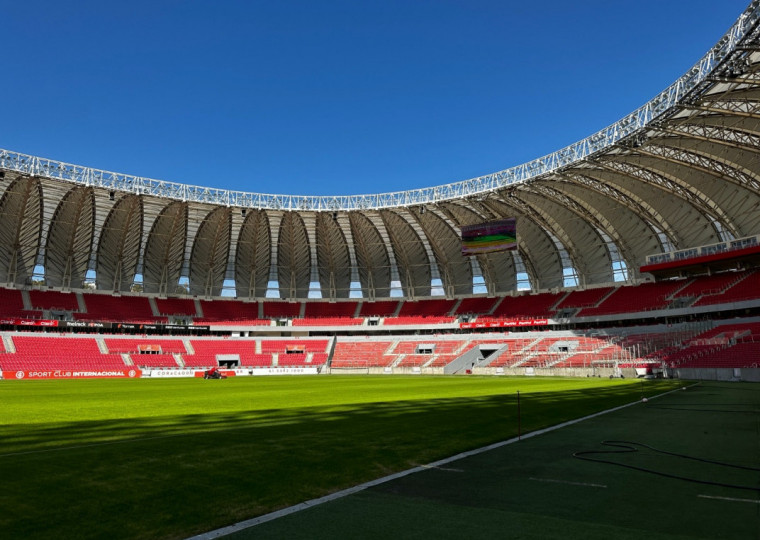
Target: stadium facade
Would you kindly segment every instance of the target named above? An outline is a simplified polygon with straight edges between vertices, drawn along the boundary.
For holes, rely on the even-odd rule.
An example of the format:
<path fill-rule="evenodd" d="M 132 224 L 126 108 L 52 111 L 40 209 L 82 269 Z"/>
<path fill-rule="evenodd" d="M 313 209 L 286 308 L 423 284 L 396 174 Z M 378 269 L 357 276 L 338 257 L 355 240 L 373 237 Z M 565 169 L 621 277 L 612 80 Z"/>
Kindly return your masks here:
<path fill-rule="evenodd" d="M 684 75 L 648 103 L 612 125 L 579 142 L 531 162 L 475 179 L 418 190 L 370 195 L 327 197 L 244 193 L 146 179 L 0 150 L 1 191 L 0 204 L 0 284 L 24 288 L 43 267 L 45 286 L 66 291 L 81 289 L 91 280 L 97 290 L 116 293 L 132 291 L 137 281 L 145 293 L 172 295 L 183 289 L 193 297 L 218 297 L 228 288 L 240 299 L 275 297 L 292 300 L 319 297 L 326 299 L 401 297 L 411 299 L 439 295 L 454 298 L 482 292 L 500 297 L 521 289 L 548 290 L 570 286 L 589 287 L 621 281 L 635 282 L 649 276 L 639 270 L 649 256 L 755 236 L 760 230 L 760 2 L 754 0 L 720 41 Z M 510 217 L 517 219 L 518 249 L 463 257 L 460 240 L 461 227 Z"/>

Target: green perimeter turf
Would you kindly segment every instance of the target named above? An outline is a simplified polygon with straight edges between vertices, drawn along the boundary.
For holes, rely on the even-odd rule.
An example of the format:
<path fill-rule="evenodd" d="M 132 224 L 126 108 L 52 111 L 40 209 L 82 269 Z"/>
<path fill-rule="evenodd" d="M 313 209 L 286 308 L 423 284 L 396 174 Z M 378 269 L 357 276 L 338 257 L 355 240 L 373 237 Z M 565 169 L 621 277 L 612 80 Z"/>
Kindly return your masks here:
<path fill-rule="evenodd" d="M 383 538 L 410 539 L 512 538 L 533 539 L 760 539 L 760 386 L 756 383 L 710 383 L 704 383 L 529 439 L 408 476 L 228 536 L 230 540 L 285 538 L 294 539 Z M 659 453 L 639 446 L 640 451 L 590 456 L 616 463 L 587 462 L 573 457 L 574 452 L 616 450 L 599 444 L 604 440 L 622 440 L 640 443 L 668 452 L 745 467 L 749 470 Z M 719 486 L 689 482 L 685 478 L 728 485 Z M 525 404 L 530 409 L 530 397 Z"/>
<path fill-rule="evenodd" d="M 218 382 L 190 379 L 163 380 L 7 381 L 0 384 L 0 479 L 0 532 L 7 538 L 179 538 L 229 524 L 467 450 L 512 437 L 517 433 L 516 392 L 521 391 L 523 432 L 549 426 L 672 388 L 678 382 L 588 379 L 452 377 L 406 377 L 333 376 L 311 377 L 232 378 Z"/>

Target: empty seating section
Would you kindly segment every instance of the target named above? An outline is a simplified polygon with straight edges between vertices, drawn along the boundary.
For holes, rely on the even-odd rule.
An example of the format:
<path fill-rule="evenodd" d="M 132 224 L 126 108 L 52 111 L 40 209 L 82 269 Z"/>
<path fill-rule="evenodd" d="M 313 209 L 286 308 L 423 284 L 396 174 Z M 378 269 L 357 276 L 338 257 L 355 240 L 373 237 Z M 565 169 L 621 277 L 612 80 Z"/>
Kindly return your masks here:
<path fill-rule="evenodd" d="M 348 317 L 319 317 L 315 318 L 292 319 L 292 326 L 352 326 L 361 325 L 364 319 Z"/>
<path fill-rule="evenodd" d="M 610 341 L 609 339 L 583 336 L 557 336 L 543 338 L 507 340 L 509 351 L 493 361 L 488 366 L 493 367 L 588 367 L 593 362 L 608 362 L 618 359 L 628 359 L 628 352 L 622 349 L 619 344 Z"/>
<path fill-rule="evenodd" d="M 417 348 L 423 341 L 399 341 L 387 352 L 394 354 L 413 354 L 416 352 Z"/>
<path fill-rule="evenodd" d="M 455 317 L 449 315 L 456 302 L 455 300 L 439 299 L 432 300 L 408 301 L 403 303 L 397 317 L 386 317 L 384 321 L 385 325 L 439 324 L 450 323 L 454 321 Z"/>
<path fill-rule="evenodd" d="M 722 294 L 706 295 L 697 300 L 694 304 L 695 306 L 710 305 L 737 302 L 756 299 L 760 298 L 760 272 L 754 271 L 748 273 L 744 278 L 727 288 Z"/>
<path fill-rule="evenodd" d="M 42 315 L 39 311 L 29 312 L 24 309 L 24 303 L 21 291 L 12 289 L 6 289 L 0 288 L 0 313 L 1 317 L 38 318 Z"/>
<path fill-rule="evenodd" d="M 557 310 L 577 308 L 590 307 L 598 305 L 601 300 L 613 290 L 612 286 L 600 288 L 581 290 L 575 290 L 571 292 L 556 305 Z"/>
<path fill-rule="evenodd" d="M 329 340 L 325 339 L 312 340 L 302 339 L 261 339 L 261 351 L 265 353 L 288 353 L 288 351 L 303 351 L 304 353 L 315 352 L 326 352 L 326 350 Z"/>
<path fill-rule="evenodd" d="M 616 289 L 596 307 L 583 308 L 577 315 L 581 317 L 609 315 L 613 314 L 643 312 L 667 308 L 674 293 L 685 285 L 685 280 L 651 283 L 646 283 L 636 286 L 627 286 Z"/>
<path fill-rule="evenodd" d="M 430 300 L 408 301 L 404 302 L 398 314 L 400 316 L 408 316 L 433 317 L 449 315 L 457 300 L 441 299 Z"/>
<path fill-rule="evenodd" d="M 319 302 L 305 302 L 304 318 L 318 318 L 322 317 L 337 318 L 353 318 L 357 309 L 358 303 L 354 301 L 328 302 L 321 301 Z"/>
<path fill-rule="evenodd" d="M 278 355 L 277 365 L 281 367 L 304 366 L 319 366 L 324 364 L 327 360 L 327 353 L 289 354 L 282 353 Z"/>
<path fill-rule="evenodd" d="M 104 341 L 107 348 L 110 353 L 133 353 L 148 352 L 171 353 L 187 353 L 184 343 L 181 339 L 166 339 L 158 338 L 142 337 L 140 338 L 106 338 Z"/>
<path fill-rule="evenodd" d="M 175 368 L 179 367 L 173 355 L 169 354 L 131 354 L 129 357 L 133 364 L 141 368 Z"/>
<path fill-rule="evenodd" d="M 259 309 L 259 304 L 254 302 L 249 303 L 233 300 L 216 300 L 212 301 L 202 300 L 200 302 L 203 317 L 194 317 L 194 321 L 199 324 L 229 323 L 233 323 L 249 325 L 270 325 L 269 319 L 259 319 L 258 315 Z"/>
<path fill-rule="evenodd" d="M 506 318 L 522 319 L 533 318 L 550 318 L 553 314 L 552 307 L 567 293 L 542 293 L 534 295 L 524 294 L 513 297 L 509 296 L 505 297 L 495 309 L 491 317 L 479 317 L 478 320 L 496 320 Z"/>
<path fill-rule="evenodd" d="M 74 317 L 79 320 L 91 320 L 153 324 L 165 320 L 165 318 L 157 318 L 153 316 L 148 298 L 136 296 L 115 296 L 95 294 L 82 294 L 87 308 L 87 313 L 74 313 Z"/>
<path fill-rule="evenodd" d="M 464 351 L 472 346 L 467 340 L 443 340 L 437 339 L 427 340 L 418 338 L 413 340 L 381 341 L 337 341 L 331 367 L 340 368 L 377 367 L 442 367 L 461 355 Z"/>
<path fill-rule="evenodd" d="M 293 326 L 355 326 L 363 323 L 365 319 L 353 317 L 359 304 L 359 302 L 306 302 L 304 305 L 304 315 L 302 319 L 293 319 Z"/>
<path fill-rule="evenodd" d="M 675 294 L 674 297 L 678 298 L 685 297 L 690 297 L 697 298 L 704 295 L 710 295 L 721 294 L 731 285 L 745 277 L 744 273 L 727 272 L 710 276 L 702 276 L 693 280 Z"/>
<path fill-rule="evenodd" d="M 295 318 L 300 316 L 300 313 L 302 304 L 297 302 L 293 303 L 289 302 L 275 301 L 267 301 L 262 303 L 264 317 L 277 319 L 284 318 Z"/>
<path fill-rule="evenodd" d="M 348 301 L 341 302 L 306 302 L 304 310 L 304 318 L 298 319 L 293 319 L 292 326 L 350 326 L 362 324 L 363 319 L 354 317 L 358 306 L 358 302 Z"/>
<path fill-rule="evenodd" d="M 375 316 L 380 317 L 386 317 L 393 316 L 398 308 L 400 302 L 396 300 L 387 301 L 363 302 L 360 309 L 360 317 L 371 317 Z"/>
<path fill-rule="evenodd" d="M 69 311 L 78 311 L 79 307 L 75 293 L 67 293 L 55 291 L 46 291 L 34 289 L 29 291 L 30 303 L 34 309 L 54 310 Z"/>
<path fill-rule="evenodd" d="M 478 297 L 476 298 L 466 298 L 461 301 L 455 312 L 456 315 L 465 314 L 474 314 L 472 315 L 488 314 L 499 299 L 498 298 Z"/>
<path fill-rule="evenodd" d="M 719 325 L 698 335 L 684 340 L 680 346 L 672 346 L 664 348 L 652 355 L 652 359 L 660 360 L 670 367 L 714 368 L 727 367 L 760 367 L 760 323 L 752 323 L 738 323 Z"/>
<path fill-rule="evenodd" d="M 390 341 L 373 341 L 369 340 L 355 341 L 339 341 L 336 343 L 331 366 L 338 368 L 377 367 L 388 365 L 392 358 L 384 358 L 384 354 L 394 342 Z"/>
<path fill-rule="evenodd" d="M 760 342 L 746 342 L 723 348 L 712 348 L 706 347 L 702 348 L 701 354 L 693 352 L 676 363 L 679 367 L 687 367 L 696 368 L 700 367 L 715 368 L 729 368 L 738 367 L 755 368 L 760 367 Z"/>
<path fill-rule="evenodd" d="M 11 336 L 17 352 L 0 354 L 0 366 L 4 370 L 13 370 L 86 369 L 123 369 L 127 367 L 122 358 L 119 354 L 103 354 L 99 349 L 95 338 L 33 336 Z"/>
<path fill-rule="evenodd" d="M 270 366 L 272 358 L 270 354 L 256 354 L 256 340 L 250 339 L 226 338 L 228 339 L 194 339 L 190 341 L 194 354 L 183 354 L 182 357 L 186 367 L 208 367 L 218 365 L 217 355 L 238 355 L 241 366 Z"/>
<path fill-rule="evenodd" d="M 159 314 L 170 316 L 185 316 L 192 317 L 196 315 L 197 313 L 194 300 L 185 298 L 156 298 L 155 301 Z"/>

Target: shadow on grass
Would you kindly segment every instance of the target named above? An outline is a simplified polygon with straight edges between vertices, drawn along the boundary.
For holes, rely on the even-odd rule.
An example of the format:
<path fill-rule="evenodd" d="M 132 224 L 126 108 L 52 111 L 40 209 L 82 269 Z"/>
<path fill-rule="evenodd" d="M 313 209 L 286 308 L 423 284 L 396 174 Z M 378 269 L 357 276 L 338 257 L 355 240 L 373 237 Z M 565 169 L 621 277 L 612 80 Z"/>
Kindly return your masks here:
<path fill-rule="evenodd" d="M 179 538 L 255 516 L 424 463 L 517 435 L 516 394 L 497 396 L 387 402 L 335 407 L 253 411 L 207 415 L 181 415 L 139 419 L 0 426 L 0 473 L 5 488 L 0 492 L 0 528 L 8 537 L 63 538 Z M 636 400 L 641 390 L 636 384 L 582 390 L 521 394 L 523 433 Z"/>

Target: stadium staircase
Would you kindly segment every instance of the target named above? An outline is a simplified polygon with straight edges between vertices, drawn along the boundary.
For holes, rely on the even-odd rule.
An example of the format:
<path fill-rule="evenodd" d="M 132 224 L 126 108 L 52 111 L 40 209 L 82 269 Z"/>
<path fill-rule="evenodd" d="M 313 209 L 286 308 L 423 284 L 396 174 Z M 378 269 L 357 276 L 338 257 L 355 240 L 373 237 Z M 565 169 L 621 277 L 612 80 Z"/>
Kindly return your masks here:
<path fill-rule="evenodd" d="M 32 305 L 30 296 L 29 291 L 25 290 L 21 290 L 20 293 L 23 305 L 23 309 L 28 311 L 32 311 L 35 309 Z"/>
<path fill-rule="evenodd" d="M 505 352 L 508 351 L 508 345 L 504 344 L 501 348 L 491 354 L 487 358 L 483 358 L 479 344 L 470 348 L 465 352 L 459 355 L 444 367 L 444 374 L 454 374 L 463 372 L 474 367 L 477 368 L 487 366 Z M 463 344 L 463 348 L 467 347 L 468 343 Z"/>
<path fill-rule="evenodd" d="M 11 353 L 16 353 L 16 348 L 13 340 L 10 335 L 2 335 L 2 341 L 4 349 L 4 352 Z"/>
<path fill-rule="evenodd" d="M 156 299 L 153 297 L 148 297 L 148 300 L 151 311 L 153 317 L 157 318 L 161 317 L 158 307 L 156 303 Z"/>
<path fill-rule="evenodd" d="M 182 368 L 186 367 L 182 356 L 181 353 L 173 353 L 172 355 L 174 359 L 178 366 Z"/>
<path fill-rule="evenodd" d="M 86 313 L 87 309 L 85 301 L 83 296 L 81 293 L 77 293 L 76 296 L 77 303 L 78 307 L 78 312 L 81 313 Z"/>

